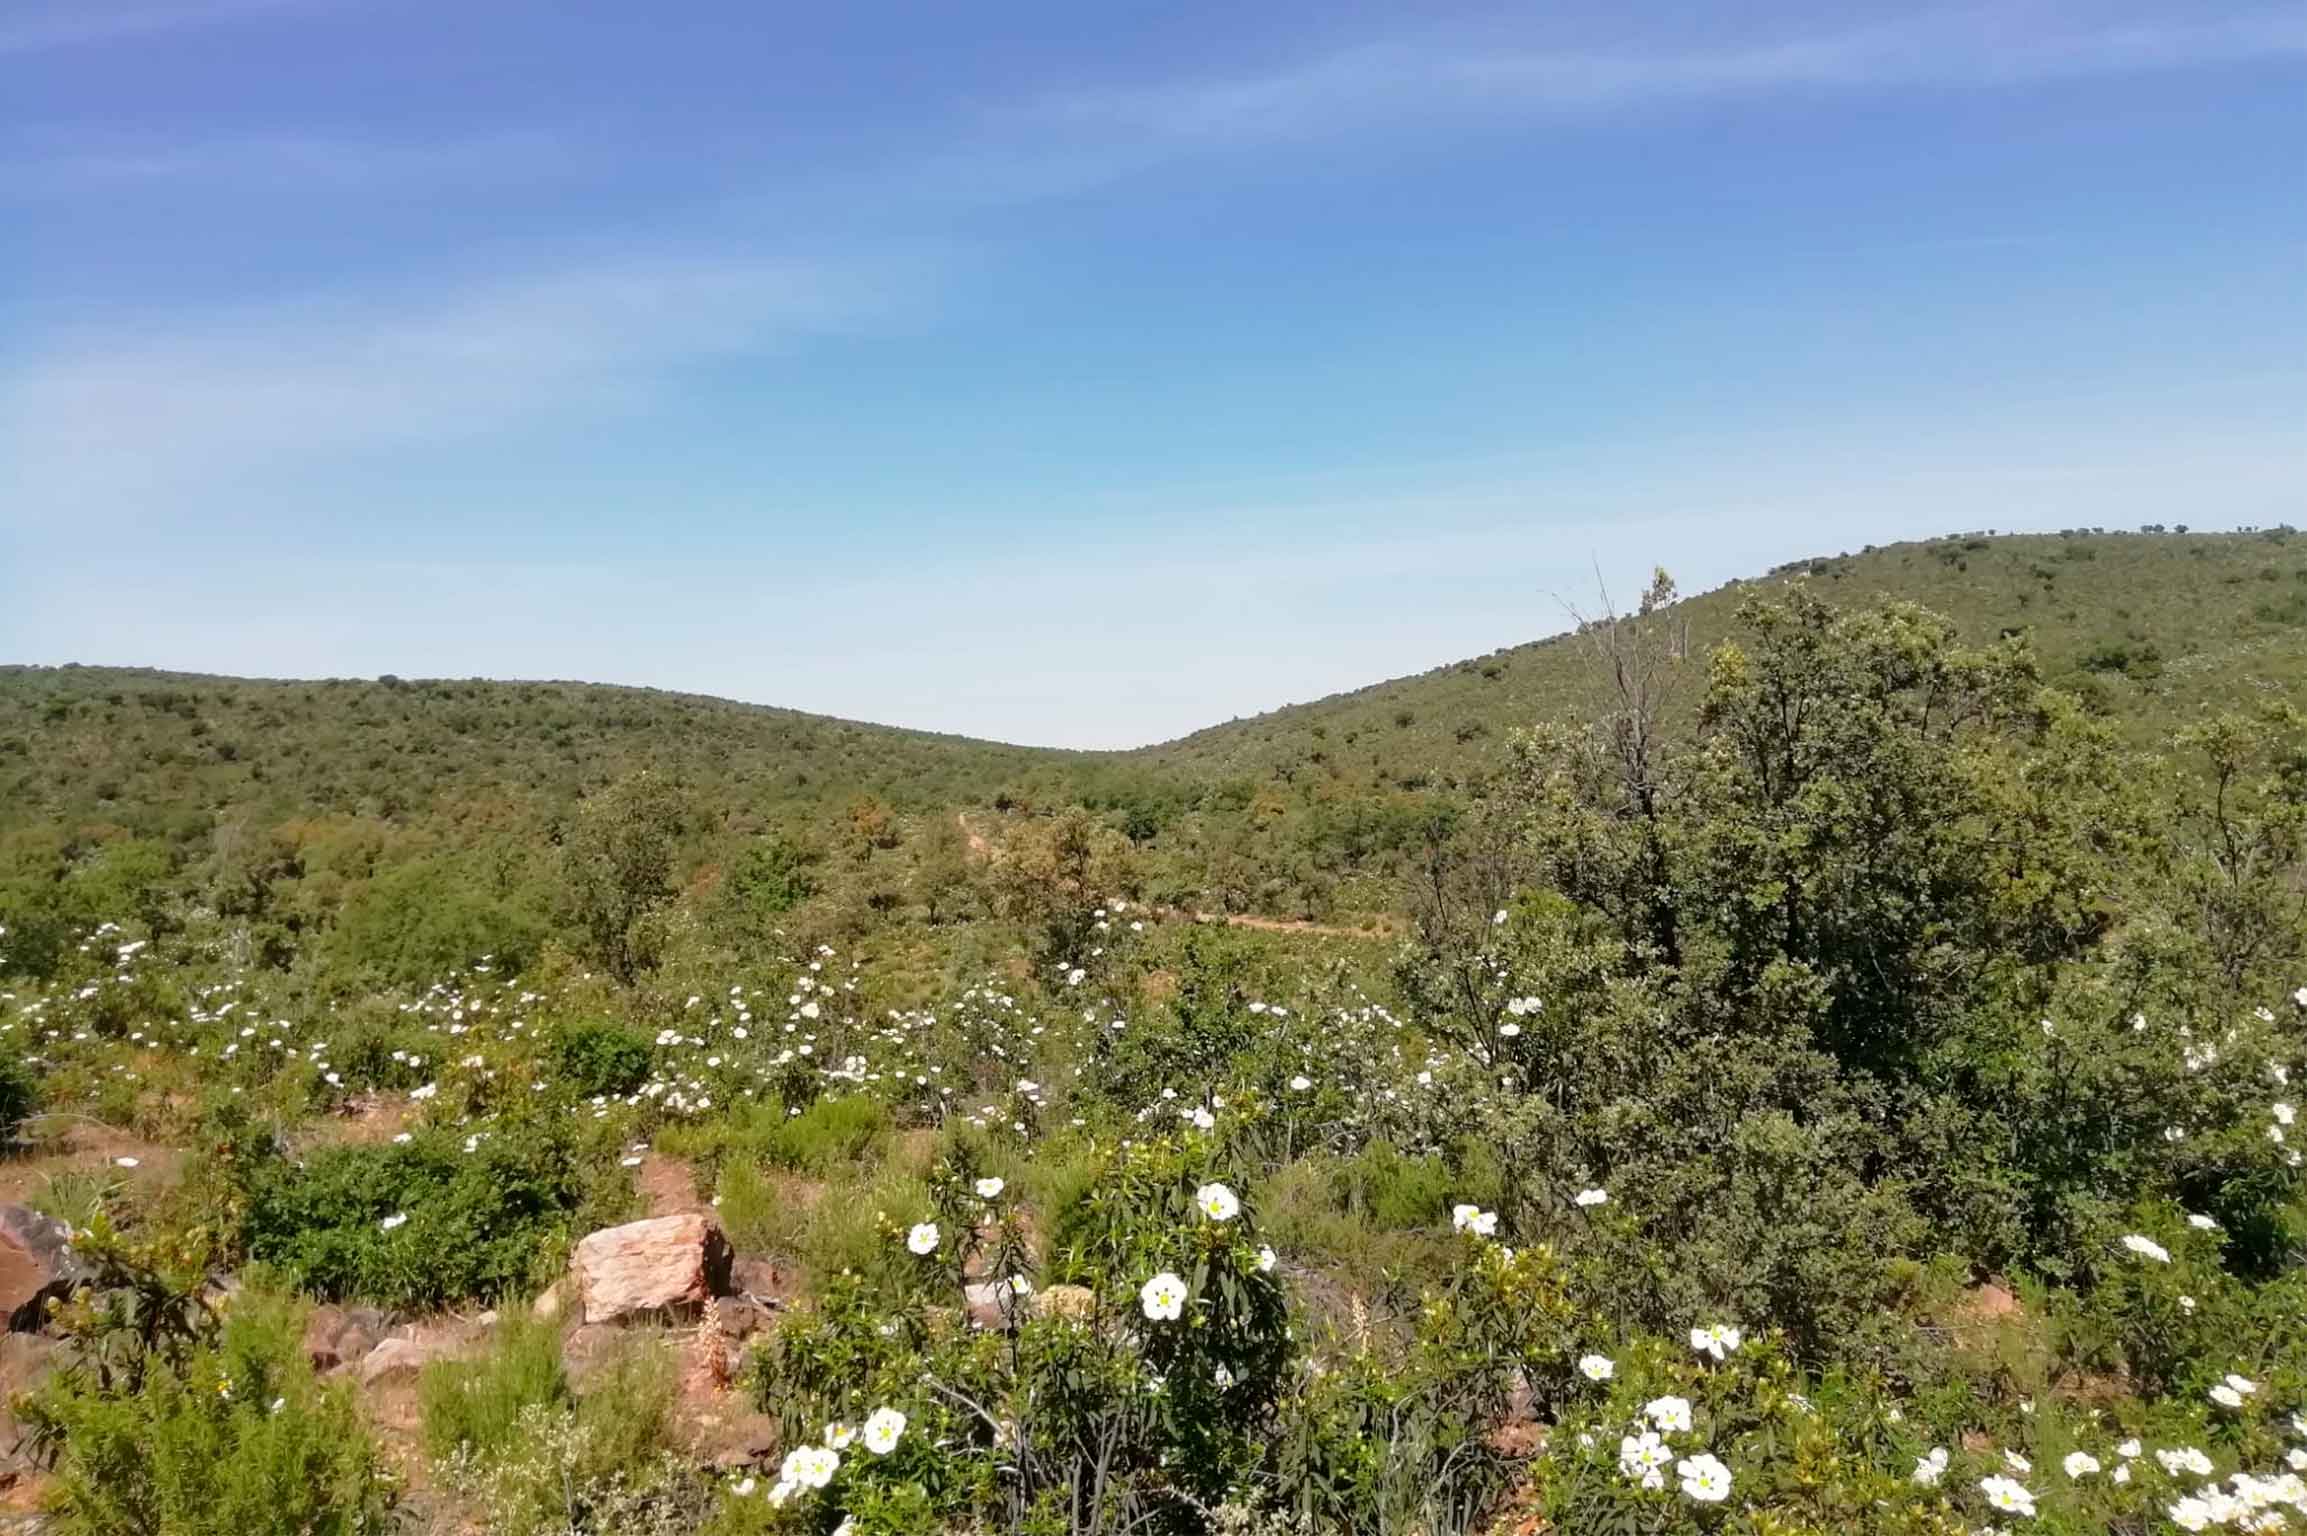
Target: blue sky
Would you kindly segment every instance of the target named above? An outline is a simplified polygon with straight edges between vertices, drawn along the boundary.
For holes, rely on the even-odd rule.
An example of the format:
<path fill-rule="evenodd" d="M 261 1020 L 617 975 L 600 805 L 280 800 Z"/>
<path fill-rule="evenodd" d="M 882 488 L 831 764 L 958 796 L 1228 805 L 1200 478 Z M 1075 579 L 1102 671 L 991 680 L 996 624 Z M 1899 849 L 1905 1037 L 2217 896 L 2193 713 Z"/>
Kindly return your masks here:
<path fill-rule="evenodd" d="M 922 5 L 484 0 L 0 0 L 0 660 L 128 663 L 270 675 L 550 676 L 651 684 L 1019 741 L 1125 746 L 1550 633 L 1600 573 L 1623 588 L 1663 561 L 1690 590 L 1798 556 L 1956 529 L 2299 522 L 2307 443 L 2307 5 L 2010 0 L 1974 7 L 1564 0 L 1548 5 Z"/>

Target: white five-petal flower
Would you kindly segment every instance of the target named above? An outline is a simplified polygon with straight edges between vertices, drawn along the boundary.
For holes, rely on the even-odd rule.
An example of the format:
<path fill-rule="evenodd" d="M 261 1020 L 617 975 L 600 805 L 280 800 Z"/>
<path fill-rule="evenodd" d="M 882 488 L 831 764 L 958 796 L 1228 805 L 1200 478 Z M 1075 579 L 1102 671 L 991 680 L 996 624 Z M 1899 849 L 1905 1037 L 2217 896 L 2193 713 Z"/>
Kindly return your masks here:
<path fill-rule="evenodd" d="M 1207 1219 L 1217 1222 L 1229 1221 L 1238 1215 L 1240 1208 L 1239 1199 L 1225 1183 L 1213 1182 L 1202 1186 L 1196 1191 L 1195 1204 Z"/>
<path fill-rule="evenodd" d="M 887 1455 L 895 1448 L 907 1425 L 907 1418 L 901 1411 L 888 1407 L 878 1408 L 865 1422 L 862 1431 L 863 1440 L 867 1450 L 877 1456 Z"/>
<path fill-rule="evenodd" d="M 1184 1283 L 1176 1273 L 1165 1271 L 1155 1275 L 1140 1288 L 1141 1306 L 1145 1316 L 1152 1321 L 1176 1320 L 1181 1316 L 1187 1293 Z"/>

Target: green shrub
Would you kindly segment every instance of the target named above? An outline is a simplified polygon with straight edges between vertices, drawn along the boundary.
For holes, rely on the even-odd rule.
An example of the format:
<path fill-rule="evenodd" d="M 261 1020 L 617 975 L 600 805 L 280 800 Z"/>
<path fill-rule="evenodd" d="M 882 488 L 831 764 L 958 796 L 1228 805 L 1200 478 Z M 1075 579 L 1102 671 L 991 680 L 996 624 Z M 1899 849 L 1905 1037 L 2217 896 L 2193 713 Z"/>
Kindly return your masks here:
<path fill-rule="evenodd" d="M 647 1080 L 653 1063 L 653 1050 L 648 1041 L 614 1024 L 594 1023 L 572 1026 L 560 1032 L 552 1044 L 553 1069 L 571 1094 L 583 1098 L 632 1095 Z"/>
<path fill-rule="evenodd" d="M 645 1467 L 671 1445 L 673 1417 L 679 1391 L 679 1357 L 667 1341 L 651 1335 L 637 1334 L 619 1339 L 584 1382 L 575 1406 L 578 1422 L 588 1433 L 601 1468 L 607 1473 Z"/>
<path fill-rule="evenodd" d="M 838 1183 L 824 1192 L 801 1213 L 795 1240 L 797 1256 L 812 1274 L 831 1275 L 848 1271 L 883 1276 L 912 1268 L 902 1246 L 893 1236 L 932 1214 L 930 1197 L 921 1179 L 899 1168 L 883 1167 L 861 1181 Z"/>
<path fill-rule="evenodd" d="M 846 1510 L 870 1536 L 972 1525 L 989 1516 L 1021 1529 L 1136 1528 L 1163 1533 L 1207 1530 L 1205 1512 L 1257 1474 L 1276 1403 L 1288 1388 L 1292 1350 L 1281 1283 L 1261 1251 L 1250 1203 L 1217 1184 L 1206 1137 L 1156 1142 L 1105 1154 L 1089 1189 L 1054 1218 L 1050 1280 L 1086 1287 L 1094 1315 L 1017 1316 L 1013 1335 L 960 1327 L 954 1302 L 988 1215 L 994 1218 L 987 1273 L 1022 1276 L 1025 1262 L 1005 1192 L 978 1196 L 972 1163 L 960 1156 L 933 1172 L 937 1243 L 926 1252 L 910 1251 L 902 1224 L 883 1223 L 877 1239 L 892 1262 L 829 1277 L 815 1306 L 783 1324 L 754 1355 L 750 1375 L 757 1401 L 780 1416 L 789 1444 L 838 1443 L 880 1408 L 901 1411 L 909 1421 L 892 1454 L 847 1455 L 815 1510 Z M 996 1460 L 1018 1472 L 995 1477 Z"/>
<path fill-rule="evenodd" d="M 1481 1198 L 1482 1192 L 1466 1188 L 1437 1157 L 1407 1157 L 1382 1137 L 1334 1167 L 1331 1173 L 1331 1196 L 1339 1210 L 1364 1218 L 1369 1225 L 1388 1232 L 1435 1225 L 1445 1221 L 1454 1198 Z"/>
<path fill-rule="evenodd" d="M 301 1166 L 277 1160 L 259 1165 L 252 1176 L 245 1225 L 248 1250 L 323 1298 L 363 1297 L 401 1306 L 424 1307 L 523 1293 L 558 1272 L 578 1209 L 590 1193 L 587 1162 L 569 1131 L 558 1121 L 508 1121 L 460 1140 L 453 1131 L 428 1131 L 401 1145 L 348 1145 L 322 1149 Z"/>
<path fill-rule="evenodd" d="M 763 1253 L 792 1248 L 792 1237 L 797 1228 L 790 1205 L 759 1168 L 749 1163 L 732 1163 L 722 1168 L 716 1188 L 715 1213 L 732 1244 L 742 1252 Z"/>
<path fill-rule="evenodd" d="M 734 863 L 724 884 L 724 898 L 742 916 L 756 921 L 784 914 L 813 896 L 819 888 L 808 853 L 785 839 L 769 835 L 749 844 Z"/>
<path fill-rule="evenodd" d="M 64 1222 L 75 1231 L 93 1227 L 98 1215 L 124 1188 L 123 1179 L 107 1170 L 59 1169 L 47 1176 L 42 1185 L 28 1196 L 26 1203 L 34 1209 Z"/>
<path fill-rule="evenodd" d="M 556 1328 L 546 1321 L 508 1318 L 484 1358 L 470 1362 L 441 1362 L 427 1368 L 422 1384 L 426 1446 L 443 1480 L 477 1504 L 487 1530 L 519 1536 L 558 1536 L 571 1532 L 642 1536 L 695 1530 L 709 1496 L 696 1471 L 670 1457 L 671 1417 L 677 1394 L 676 1360 L 660 1340 L 642 1334 L 619 1338 L 595 1366 L 582 1394 L 572 1397 Z"/>
<path fill-rule="evenodd" d="M 359 886 L 325 941 L 330 964 L 349 974 L 363 973 L 412 986 L 424 984 L 490 955 L 502 970 L 525 969 L 541 945 L 546 925 L 535 915 L 506 903 L 482 888 L 481 880 L 458 859 L 419 859 L 379 874 Z"/>
<path fill-rule="evenodd" d="M 55 1449 L 54 1484 L 48 1498 L 61 1536 L 360 1536 L 385 1530 L 393 1491 L 348 1384 L 316 1382 L 300 1347 L 302 1313 L 294 1302 L 244 1291 L 214 1336 L 166 1362 L 155 1358 L 133 1384 L 106 1391 L 93 1372 L 67 1368 L 26 1402 L 27 1421 Z"/>
<path fill-rule="evenodd" d="M 2112 641 L 2099 644 L 2088 651 L 2079 660 L 2079 665 L 2091 672 L 2118 672 L 2135 679 L 2150 680 L 2161 675 L 2164 657 L 2152 642 Z"/>
<path fill-rule="evenodd" d="M 798 1115 L 777 1117 L 778 1106 L 772 1102 L 756 1112 L 755 1121 L 766 1129 L 760 1140 L 762 1155 L 772 1164 L 821 1179 L 859 1166 L 889 1132 L 889 1118 L 886 1108 L 872 1099 L 853 1095 L 820 1099 Z"/>
<path fill-rule="evenodd" d="M 1383 1231 L 1340 1206 L 1338 1199 L 1339 1164 L 1331 1158 L 1317 1157 L 1286 1165 L 1266 1180 L 1263 1213 L 1266 1231 L 1275 1246 L 1299 1262 L 1341 1267 L 1360 1277 L 1380 1274 L 1416 1276 L 1434 1273 L 1451 1246 L 1431 1233 L 1420 1231 Z"/>
<path fill-rule="evenodd" d="M 727 1171 L 739 1167 L 774 1167 L 820 1180 L 849 1176 L 877 1161 L 892 1131 L 889 1108 L 874 1099 L 857 1094 L 811 1098 L 804 1109 L 773 1093 L 761 1100 L 732 1106 L 727 1115 L 703 1123 L 668 1125 L 655 1142 L 660 1151 L 693 1161 L 707 1181 L 716 1185 Z M 800 1071 L 815 1075 L 802 1057 Z"/>
<path fill-rule="evenodd" d="M 516 1308 L 504 1314 L 489 1352 L 478 1360 L 442 1360 L 425 1365 L 419 1384 L 426 1453 L 438 1462 L 463 1451 L 483 1456 L 496 1455 L 512 1442 L 524 1411 L 533 1406 L 561 1407 L 571 1400 L 557 1325 Z"/>

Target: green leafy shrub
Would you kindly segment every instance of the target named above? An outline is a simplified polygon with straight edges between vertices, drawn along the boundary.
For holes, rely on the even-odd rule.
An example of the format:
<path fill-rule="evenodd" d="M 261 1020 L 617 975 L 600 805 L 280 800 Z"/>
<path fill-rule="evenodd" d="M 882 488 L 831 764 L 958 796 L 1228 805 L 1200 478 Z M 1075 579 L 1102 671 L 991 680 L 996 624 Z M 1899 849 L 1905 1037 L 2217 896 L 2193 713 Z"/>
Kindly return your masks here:
<path fill-rule="evenodd" d="M 541 947 L 546 925 L 537 914 L 508 903 L 482 887 L 480 879 L 458 859 L 417 859 L 379 874 L 359 886 L 326 939 L 325 952 L 338 971 L 417 986 L 488 957 L 507 971 L 525 969 Z"/>
<path fill-rule="evenodd" d="M 748 846 L 733 864 L 725 884 L 726 898 L 737 911 L 756 921 L 785 914 L 817 893 L 820 884 L 812 871 L 810 854 L 786 840 L 775 836 L 762 838 Z"/>
<path fill-rule="evenodd" d="M 557 1033 L 552 1046 L 553 1068 L 568 1092 L 581 1098 L 630 1095 L 647 1080 L 654 1060 L 650 1042 L 620 1026 L 602 1022 L 571 1026 Z"/>
<path fill-rule="evenodd" d="M 34 1209 L 64 1222 L 74 1230 L 88 1229 L 96 1223 L 100 1212 L 121 1193 L 124 1186 L 120 1177 L 106 1170 L 60 1169 L 48 1175 L 42 1184 L 27 1197 L 26 1203 Z"/>
<path fill-rule="evenodd" d="M 1331 1173 L 1331 1198 L 1339 1209 L 1361 1217 L 1378 1230 L 1392 1231 L 1435 1225 L 1445 1220 L 1454 1196 L 1480 1198 L 1484 1192 L 1467 1188 L 1465 1181 L 1455 1178 L 1439 1157 L 1409 1158 L 1381 1137 L 1335 1167 Z"/>
<path fill-rule="evenodd" d="M 771 1242 L 771 1251 L 792 1251 L 809 1271 L 820 1276 L 850 1272 L 885 1277 L 912 1269 L 902 1248 L 890 1241 L 890 1234 L 933 1214 L 928 1192 L 920 1178 L 900 1167 L 884 1166 L 861 1178 L 838 1183 L 798 1210 L 788 1207 L 793 1233 L 790 1248 Z"/>
<path fill-rule="evenodd" d="M 884 1222 L 878 1238 L 897 1258 L 873 1276 L 850 1272 L 827 1281 L 815 1307 L 787 1322 L 754 1355 L 749 1377 L 758 1401 L 781 1416 L 791 1445 L 824 1445 L 836 1453 L 819 1509 L 842 1509 L 875 1536 L 989 1512 L 1033 1530 L 1046 1521 L 1118 1519 L 1165 1531 L 1201 1530 L 1202 1513 L 1257 1466 L 1291 1351 L 1283 1296 L 1243 1198 L 1212 1176 L 1207 1141 L 1155 1142 L 1108 1154 L 1085 1194 L 1056 1219 L 1048 1281 L 1082 1287 L 1089 1304 L 1036 1318 L 1006 1193 L 961 1159 L 932 1175 L 935 1221 L 912 1227 Z M 981 1254 L 986 1272 L 1012 1285 L 1011 1333 L 957 1327 L 957 1286 Z M 902 1413 L 905 1425 L 885 1454 L 870 1444 L 876 1415 Z M 1013 1445 L 1017 1476 L 997 1482 L 986 1454 Z M 865 1437 L 867 1456 L 843 1455 L 853 1435 Z M 817 1487 L 789 1461 L 787 1481 Z"/>
<path fill-rule="evenodd" d="M 1896 1316 L 1903 1273 L 1938 1255 L 2085 1284 L 2101 1270 L 2111 1227 L 2141 1197 L 2178 1199 L 2227 1226 L 2232 1263 L 2261 1269 L 2298 1240 L 2294 1151 L 2268 1132 L 2273 1086 L 2298 1054 L 2267 998 L 2296 985 L 2302 806 L 2298 722 L 2283 710 L 2205 725 L 2184 740 L 2193 758 L 2143 776 L 2105 727 L 2039 687 L 2021 641 L 1966 649 L 1943 619 L 1911 606 L 1839 613 L 1801 591 L 1743 606 L 1747 637 L 1711 657 L 1698 741 L 1665 743 L 1652 710 L 1662 656 L 1653 608 L 1604 631 L 1629 689 L 1621 712 L 1586 729 L 1546 727 L 1520 740 L 1485 851 L 1429 889 L 1422 946 L 1400 978 L 1427 1045 L 1426 1068 L 1401 1092 L 1402 1066 L 1357 1069 L 1378 1098 L 1361 1131 L 1409 1147 L 1488 1146 L 1500 1159 L 1503 1230 L 1556 1238 L 1594 1304 L 1661 1331 L 1712 1308 L 1783 1327 L 1805 1358 L 1864 1357 L 1892 1369 L 1912 1350 Z"/>
<path fill-rule="evenodd" d="M 761 1156 L 771 1164 L 820 1179 L 853 1168 L 866 1159 L 889 1132 L 889 1116 L 885 1106 L 860 1094 L 821 1098 L 797 1115 L 780 1115 L 775 1100 L 755 1112 L 753 1123 L 761 1128 L 756 1134 Z"/>
<path fill-rule="evenodd" d="M 60 1532 L 70 1536 L 359 1536 L 386 1530 L 394 1492 L 348 1384 L 316 1382 L 300 1347 L 302 1312 L 292 1300 L 244 1292 L 218 1327 L 169 1356 L 151 1358 L 107 1384 L 92 1370 L 66 1368 L 25 1403 L 28 1421 L 53 1453 L 54 1483 L 48 1498 Z"/>
<path fill-rule="evenodd" d="M 758 1167 L 744 1163 L 731 1163 L 722 1169 L 717 1182 L 714 1207 L 723 1229 L 738 1250 L 750 1253 L 765 1253 L 791 1247 L 790 1237 L 795 1228 L 785 1199 Z"/>
<path fill-rule="evenodd" d="M 429 1130 L 400 1145 L 348 1145 L 322 1149 L 300 1167 L 277 1159 L 258 1165 L 251 1178 L 245 1224 L 248 1251 L 326 1298 L 363 1297 L 401 1306 L 424 1307 L 517 1294 L 550 1279 L 561 1265 L 577 1211 L 590 1193 L 587 1158 L 561 1121 L 507 1121 L 459 1140 L 453 1131 Z"/>
<path fill-rule="evenodd" d="M 799 1105 L 780 1095 L 735 1106 L 728 1115 L 701 1126 L 669 1126 L 658 1142 L 663 1151 L 693 1160 L 707 1179 L 723 1178 L 738 1168 L 775 1168 L 821 1180 L 848 1176 L 875 1163 L 886 1149 L 891 1129 L 890 1108 L 877 1099 L 860 1094 L 810 1095 Z"/>

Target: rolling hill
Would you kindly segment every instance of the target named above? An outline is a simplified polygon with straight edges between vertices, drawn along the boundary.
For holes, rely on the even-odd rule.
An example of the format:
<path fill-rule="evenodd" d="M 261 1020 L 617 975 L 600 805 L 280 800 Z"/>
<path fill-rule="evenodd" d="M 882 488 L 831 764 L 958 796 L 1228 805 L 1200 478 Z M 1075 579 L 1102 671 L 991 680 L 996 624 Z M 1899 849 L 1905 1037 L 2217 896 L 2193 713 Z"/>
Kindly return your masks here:
<path fill-rule="evenodd" d="M 134 845 L 145 866 L 192 885 L 308 878 L 316 860 L 332 869 L 331 892 L 413 859 L 455 860 L 494 846 L 492 881 L 509 894 L 514 863 L 537 892 L 551 885 L 540 861 L 575 805 L 603 787 L 650 769 L 684 796 L 688 866 L 706 879 L 764 837 L 794 838 L 815 857 L 837 848 L 862 865 L 912 858 L 902 879 L 885 868 L 867 899 L 885 904 L 931 880 L 916 855 L 968 806 L 997 838 L 1004 819 L 1080 804 L 1135 845 L 1163 899 L 1303 917 L 1386 908 L 1390 881 L 1433 824 L 1500 762 L 1514 728 L 1600 708 L 1602 677 L 1580 637 L 1569 634 L 1223 725 L 1134 752 L 1079 753 L 1005 745 L 674 693 L 577 683 L 414 680 L 265 681 L 105 667 L 0 667 L 0 879 L 34 893 L 105 851 Z M 2078 692 L 2144 743 L 2213 708 L 2296 691 L 2307 678 L 2307 542 L 2280 528 L 2262 532 L 1959 536 L 1807 560 L 1677 603 L 1695 656 L 1735 633 L 1735 608 L 1749 593 L 1800 580 L 1843 604 L 1909 599 L 1948 615 L 1973 642 L 2024 629 L 2047 677 Z"/>
<path fill-rule="evenodd" d="M 2160 734 L 2202 711 L 2307 683 L 2307 541 L 2281 529 L 2262 532 L 1959 536 L 1799 561 L 1676 604 L 1695 655 L 1733 635 L 1735 608 L 1751 592 L 1805 580 L 1832 602 L 1849 605 L 1886 599 L 1918 602 L 1954 620 L 1966 640 L 1976 643 L 2016 628 L 2028 631 L 2046 678 L 2082 692 L 2145 738 Z M 1464 782 L 1497 760 L 1512 726 L 1595 711 L 1604 705 L 1603 677 L 1576 635 L 1563 635 L 1207 729 L 1137 754 L 1147 761 L 1191 774 L 1263 777 L 1313 767 L 1345 778 Z"/>

